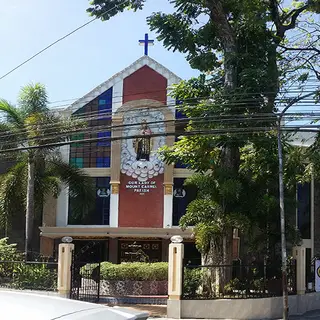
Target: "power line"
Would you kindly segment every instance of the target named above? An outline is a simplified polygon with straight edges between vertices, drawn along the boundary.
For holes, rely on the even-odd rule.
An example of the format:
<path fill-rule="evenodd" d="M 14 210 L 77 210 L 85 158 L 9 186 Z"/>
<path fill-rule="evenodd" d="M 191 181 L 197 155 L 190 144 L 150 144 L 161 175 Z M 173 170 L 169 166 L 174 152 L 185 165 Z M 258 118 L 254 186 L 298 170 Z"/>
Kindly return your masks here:
<path fill-rule="evenodd" d="M 236 115 L 231 114 L 195 117 L 175 119 L 151 121 L 147 122 L 148 125 L 156 125 L 155 128 L 157 128 L 159 124 L 166 124 L 171 123 L 176 126 L 180 124 L 186 125 L 192 120 L 193 125 L 206 123 L 210 124 L 217 123 L 222 125 L 235 123 L 244 125 L 244 123 L 254 121 L 258 123 L 261 122 L 272 122 L 276 121 L 277 114 L 269 113 L 259 113 L 255 114 L 242 115 L 240 114 Z M 39 137 L 29 138 L 22 140 L 28 142 L 42 140 L 49 140 L 53 138 L 66 137 L 72 135 L 76 135 L 88 133 L 89 134 L 120 130 L 130 127 L 136 127 L 142 125 L 139 123 L 133 123 L 135 124 L 108 125 L 92 126 L 85 128 L 77 128 L 70 130 L 66 130 L 58 134 L 54 132 L 43 134 Z M 14 137 L 16 138 L 28 132 L 25 131 L 12 133 L 11 131 L 7 131 L 7 133 L 0 134 L 0 138 L 9 138 Z M 320 113 L 315 114 L 305 114 L 302 120 L 318 120 L 320 117 Z M 37 130 L 44 129 L 53 129 L 57 127 L 59 130 L 59 124 L 50 126 L 50 125 L 37 126 Z M 301 115 L 290 113 L 287 118 L 293 120 L 291 119 L 301 120 Z"/>
<path fill-rule="evenodd" d="M 245 92 L 237 93 L 221 94 L 220 97 L 240 96 L 253 95 L 257 94 L 266 95 L 286 93 L 300 93 L 302 89 L 304 91 L 302 92 L 307 92 L 306 88 L 318 88 L 319 86 L 319 82 L 315 83 L 317 84 L 311 85 L 304 85 L 303 88 L 297 89 L 292 89 L 285 91 L 276 91 L 270 92 L 266 91 L 256 92 Z M 82 97 L 78 98 L 59 100 L 50 102 L 47 104 L 54 104 L 63 102 L 76 101 L 71 104 L 64 104 L 61 106 L 70 106 L 70 107 L 77 102 L 77 100 L 84 98 L 88 99 L 89 98 L 88 102 L 90 102 L 96 98 L 98 98 L 101 94 L 97 95 L 93 95 L 87 94 Z M 122 102 L 122 98 L 128 96 L 137 96 L 143 94 L 148 94 L 166 92 L 166 93 L 172 89 L 168 88 L 167 89 L 155 90 L 151 91 L 126 94 L 111 97 L 114 99 L 115 98 L 120 98 L 120 100 L 118 101 L 112 101 L 115 102 Z M 208 97 L 198 97 L 196 98 L 191 98 L 193 99 L 210 98 Z M 59 106 L 58 104 L 57 107 Z"/>
<path fill-rule="evenodd" d="M 175 126 L 181 124 L 185 125 L 189 123 L 189 121 L 193 121 L 193 124 L 200 124 L 204 122 L 217 123 L 222 125 L 235 123 L 239 123 L 243 122 L 246 123 L 250 121 L 263 122 L 267 121 L 272 122 L 276 121 L 277 114 L 267 113 L 259 113 L 255 114 L 249 114 L 245 115 L 237 114 L 236 116 L 232 114 L 217 115 L 185 118 L 179 119 L 161 120 L 148 122 L 149 125 L 160 124 L 173 123 Z M 135 124 L 107 125 L 98 125 L 85 128 L 77 128 L 64 131 L 58 134 L 55 132 L 49 132 L 39 137 L 27 138 L 21 141 L 30 142 L 34 140 L 48 140 L 52 137 L 56 138 L 63 137 L 67 137 L 71 135 L 77 135 L 85 133 L 89 133 L 90 134 L 115 130 L 130 127 L 140 126 L 140 122 Z M 296 121 L 318 120 L 320 116 L 320 113 L 310 113 L 302 114 L 290 113 L 284 116 L 291 122 Z M 17 138 L 24 135 L 27 131 L 24 130 L 12 133 L 11 131 L 4 132 L 0 137 L 7 139 L 12 137 Z M 37 130 L 44 129 L 53 129 L 57 128 L 60 129 L 59 125 L 44 124 L 37 127 Z"/>
<path fill-rule="evenodd" d="M 105 12 L 99 15 L 87 22 L 81 25 L 75 29 L 50 44 L 32 56 L 15 67 L 0 77 L 0 81 L 6 77 L 21 67 L 35 58 L 56 44 L 60 42 L 78 31 L 87 26 L 96 20 L 102 17 L 122 4 L 126 2 L 127 1 L 124 1 L 116 5 Z"/>
<path fill-rule="evenodd" d="M 196 117 L 177 119 L 151 121 L 147 122 L 148 126 L 153 125 L 156 129 L 161 124 L 166 124 L 171 123 L 174 125 L 179 125 L 180 123 L 186 125 L 191 121 L 195 124 L 206 122 L 210 121 L 210 123 L 220 122 L 223 121 L 223 124 L 244 121 L 255 121 L 259 122 L 264 121 L 275 121 L 276 119 L 273 114 L 258 114 L 254 115 L 240 115 L 237 117 L 232 117 L 232 115 L 220 115 L 204 117 Z M 67 137 L 71 135 L 77 135 L 85 133 L 89 133 L 89 134 L 101 132 L 122 130 L 127 128 L 133 127 L 137 127 L 141 125 L 140 123 L 135 123 L 133 124 L 109 125 L 92 126 L 85 129 L 83 128 L 76 128 L 78 129 L 64 131 L 58 134 L 54 132 L 45 134 L 40 136 L 31 138 L 27 138 L 21 141 L 47 140 L 52 138 L 51 137 L 57 138 L 62 137 Z M 0 138 L 5 138 L 16 137 L 19 135 L 24 135 L 25 132 L 19 133 L 12 133 L 8 130 L 8 134 L 0 135 Z M 37 130 L 41 129 L 40 125 Z"/>
<path fill-rule="evenodd" d="M 222 107 L 227 108 L 228 106 L 233 108 L 237 107 L 238 108 L 249 109 L 251 110 L 255 108 L 262 108 L 262 106 L 253 106 L 248 103 L 253 102 L 261 103 L 261 101 L 256 101 L 259 99 L 263 99 L 260 92 L 255 93 L 251 93 L 250 94 L 260 95 L 260 97 L 251 97 L 245 96 L 249 94 L 249 93 L 244 94 L 244 93 L 238 94 L 239 95 L 245 98 L 243 99 L 237 100 L 224 105 L 211 103 L 211 104 L 207 106 L 214 107 Z M 180 108 L 182 103 L 191 102 L 202 100 L 212 100 L 216 97 L 206 96 L 190 98 L 185 99 L 180 103 L 176 102 L 171 104 L 167 104 L 167 102 L 163 102 L 164 104 L 163 106 L 156 109 L 162 109 L 170 106 Z M 304 100 L 302 101 L 298 101 L 291 107 L 300 107 L 299 104 L 303 104 L 304 107 L 309 105 L 305 103 L 311 103 L 311 107 L 315 106 L 314 104 L 314 100 Z M 86 112 L 85 114 L 75 115 L 72 116 L 85 117 L 91 113 L 97 113 L 114 114 L 118 112 L 113 112 L 111 111 L 105 112 L 97 110 L 98 111 Z M 274 100 L 280 104 L 289 102 L 294 98 L 289 97 L 287 98 L 277 98 Z M 138 94 L 144 94 L 156 92 L 162 92 L 167 90 L 155 90 L 157 91 L 143 92 Z M 303 93 L 317 93 L 319 90 L 308 91 L 304 90 Z M 220 95 L 222 96 L 230 98 L 237 94 L 231 94 Z M 135 108 L 135 110 L 140 110 L 145 109 L 150 109 L 150 107 L 144 107 L 142 108 Z M 60 110 L 49 109 L 53 113 L 60 112 Z M 84 102 L 87 104 L 91 102 L 92 100 Z M 130 112 L 135 111 L 133 110 L 128 110 L 125 112 Z M 117 101 L 112 101 L 112 103 L 117 103 Z M 194 106 L 189 106 L 186 108 L 191 108 Z M 118 102 L 122 102 L 122 99 L 118 101 Z M 68 105 L 61 105 L 64 106 L 70 106 Z M 292 93 L 291 91 L 287 93 Z"/>
<path fill-rule="evenodd" d="M 228 109 L 228 108 L 232 109 L 235 107 L 245 107 L 246 110 L 255 111 L 257 106 L 248 105 L 248 99 L 244 99 L 242 103 L 240 99 L 236 103 L 226 104 L 221 106 L 220 104 L 208 104 L 207 107 L 211 108 L 218 107 L 216 108 Z M 92 121 L 96 119 L 97 120 L 105 120 L 108 114 L 112 115 L 114 113 L 112 111 L 104 112 L 98 111 L 98 115 L 98 117 L 88 117 L 89 113 L 86 113 L 77 117 L 79 120 L 81 116 L 86 120 Z M 260 113 L 247 114 L 246 117 L 265 117 L 269 115 L 271 116 L 270 121 L 274 121 L 274 118 L 277 114 L 263 112 L 262 113 L 260 109 Z M 15 136 L 16 138 L 19 134 L 27 133 L 29 127 L 26 127 L 19 132 L 19 130 L 13 133 L 10 131 L 4 132 L 3 136 L 7 137 L 6 138 Z M 60 124 L 55 124 L 50 123 L 46 124 L 38 124 L 37 130 L 45 128 L 49 129 L 60 128 Z M 296 101 L 297 97 L 293 99 L 290 99 L 289 105 L 293 106 L 295 104 L 303 102 L 305 106 L 305 100 L 300 101 Z M 238 120 L 242 119 L 244 122 L 243 116 L 237 113 L 229 115 L 233 117 L 238 117 Z M 215 115 L 214 117 L 217 119 L 222 119 L 228 115 L 224 114 L 222 115 Z M 189 118 L 189 120 L 181 119 L 169 120 L 175 122 L 182 121 L 187 122 L 192 119 Z M 75 130 L 74 132 L 71 131 L 63 132 L 62 135 L 65 136 L 69 133 L 79 132 L 79 130 Z M 312 91 L 303 97 L 308 97 L 315 93 L 319 91 Z M 136 112 L 140 109 L 136 108 L 131 110 L 126 110 L 126 113 L 133 111 Z M 144 107 L 139 110 L 148 110 L 153 109 L 152 107 Z M 186 108 L 193 108 L 199 106 L 189 106 Z M 166 108 L 170 105 L 165 105 L 161 108 Z M 211 110 L 204 111 L 210 114 Z M 207 115 L 204 119 L 210 120 Z M 172 106 L 177 107 L 177 102 Z M 198 100 L 200 98 L 191 98 L 192 100 L 196 99 Z M 244 104 L 244 106 L 238 106 L 238 104 Z M 205 108 L 206 106 L 205 104 L 200 107 Z M 96 114 L 97 111 L 93 111 L 92 114 Z M 256 102 L 256 99 L 253 99 L 253 102 Z M 48 136 L 48 133 L 42 136 Z M 38 137 L 35 137 L 35 140 L 38 140 Z M 303 119 L 305 120 L 308 118 L 304 117 Z M 29 128 L 33 128 L 32 124 Z M 161 109 L 159 107 L 158 106 L 157 110 Z M 199 117 L 194 119 L 199 120 Z M 284 112 L 282 110 L 281 114 Z M 213 116 L 208 116 L 212 118 Z M 268 119 L 264 119 L 267 121 Z"/>
<path fill-rule="evenodd" d="M 235 140 L 241 142 L 248 142 L 252 136 L 244 137 L 245 134 L 254 134 L 254 141 L 269 141 L 274 137 L 256 136 L 262 133 L 266 134 L 275 132 L 275 127 L 252 127 L 250 128 L 229 128 L 210 130 L 185 131 L 153 134 L 149 137 L 156 137 L 177 135 L 188 136 L 217 135 L 221 136 L 226 135 L 230 137 L 235 135 Z M 3 160 L 5 155 L 9 159 L 8 163 L 14 161 L 14 157 L 7 155 L 14 152 L 32 149 L 38 149 L 46 147 L 60 147 L 65 145 L 69 145 L 81 143 L 83 147 L 94 142 L 101 142 L 106 141 L 114 143 L 121 143 L 122 140 L 135 139 L 135 138 L 144 137 L 140 135 L 133 135 L 125 137 L 107 137 L 84 139 L 76 140 L 68 142 L 53 143 L 49 144 L 28 147 L 12 148 L 13 149 L 0 150 L 1 158 Z M 315 134 L 304 141 L 312 140 L 319 131 L 320 126 L 318 125 L 313 128 L 304 128 L 300 126 L 280 129 L 283 131 L 295 134 L 299 132 L 313 133 Z M 91 155 L 102 152 L 110 152 L 110 146 L 98 146 L 96 151 L 87 150 L 80 152 L 81 156 L 88 154 Z M 290 141 L 294 144 L 294 139 Z M 63 154 L 59 149 L 59 154 Z M 106 149 L 103 151 L 100 149 Z"/>
<path fill-rule="evenodd" d="M 247 105 L 251 101 L 256 102 L 256 99 L 245 99 L 243 100 L 239 100 L 228 105 L 228 104 L 223 105 L 211 103 L 212 104 L 202 105 L 203 108 L 207 107 L 212 108 L 217 107 L 215 108 L 229 109 L 238 109 L 243 108 L 252 112 L 256 112 L 258 108 L 261 114 L 267 114 L 263 112 L 263 107 L 257 106 Z M 77 115 L 73 115 L 78 119 L 80 119 L 84 121 L 103 120 L 107 117 L 115 114 L 119 114 L 119 112 L 115 112 L 109 111 L 103 112 L 103 110 L 98 110 Z M 179 104 L 175 103 L 173 104 L 169 104 L 161 106 L 162 107 L 157 107 L 157 110 L 166 110 L 171 107 L 172 107 L 179 111 L 181 107 Z M 153 107 L 140 107 L 142 108 L 137 108 L 129 110 L 126 110 L 126 113 L 154 109 Z M 308 105 L 305 100 L 297 101 L 290 107 L 297 107 L 296 105 L 301 103 L 304 107 Z M 54 124 L 40 125 L 38 126 L 44 128 L 47 127 L 54 127 L 60 125 Z M 189 106 L 187 107 L 182 107 L 185 109 L 191 109 L 199 106 Z M 98 115 L 98 117 L 90 117 L 90 115 Z M 189 100 L 196 100 L 200 98 L 193 98 Z M 20 131 L 25 132 L 28 127 Z M 314 93 L 318 91 L 312 91 L 309 93 Z M 210 109 L 206 112 L 211 111 Z M 32 128 L 32 124 L 30 127 Z"/>
<path fill-rule="evenodd" d="M 141 138 L 146 137 L 143 135 L 130 135 L 132 136 L 110 137 L 101 137 L 93 138 L 81 139 L 70 141 L 66 141 L 50 143 L 38 145 L 34 145 L 23 147 L 7 148 L 9 149 L 0 150 L 0 153 L 14 152 L 45 148 L 48 147 L 60 147 L 66 145 L 81 143 L 90 142 L 108 141 L 112 141 L 132 139 Z M 206 135 L 220 135 L 225 134 L 227 135 L 233 133 L 239 134 L 243 133 L 266 132 L 271 132 L 276 130 L 276 126 L 272 126 L 268 127 L 260 127 L 238 128 L 227 128 L 219 129 L 201 130 L 185 131 L 181 133 L 183 136 Z M 320 124 L 307 129 L 301 129 L 301 126 L 293 127 L 288 128 L 284 127 L 280 130 L 288 132 L 312 132 L 319 133 Z M 171 132 L 161 133 L 154 133 L 148 136 L 150 137 L 169 136 L 177 136 L 176 130 Z"/>

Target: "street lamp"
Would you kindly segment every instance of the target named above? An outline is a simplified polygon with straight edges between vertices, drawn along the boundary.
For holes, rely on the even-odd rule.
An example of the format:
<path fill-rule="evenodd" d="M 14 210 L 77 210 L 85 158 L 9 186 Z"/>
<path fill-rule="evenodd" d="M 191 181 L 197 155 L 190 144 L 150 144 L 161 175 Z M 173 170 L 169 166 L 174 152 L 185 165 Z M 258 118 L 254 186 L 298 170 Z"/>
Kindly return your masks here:
<path fill-rule="evenodd" d="M 281 245 L 282 267 L 282 279 L 283 301 L 283 320 L 287 320 L 288 318 L 289 305 L 288 304 L 288 298 L 287 275 L 287 259 L 286 244 L 285 225 L 285 221 L 284 198 L 284 193 L 283 170 L 283 155 L 281 137 L 281 123 L 282 117 L 286 109 L 281 113 L 281 114 L 278 120 L 277 127 L 278 152 L 279 170 L 279 193 L 280 211 L 281 233 Z"/>
<path fill-rule="evenodd" d="M 279 199 L 280 211 L 281 233 L 281 245 L 282 267 L 282 279 L 283 301 L 283 320 L 288 320 L 289 307 L 288 302 L 288 296 L 287 273 L 287 256 L 286 245 L 285 222 L 284 194 L 283 168 L 283 154 L 281 138 L 281 122 L 284 115 L 287 110 L 293 105 L 297 102 L 312 95 L 316 94 L 319 91 L 317 90 L 303 96 L 292 99 L 290 103 L 282 110 L 278 118 L 277 125 L 277 132 L 278 150 L 279 172 Z"/>

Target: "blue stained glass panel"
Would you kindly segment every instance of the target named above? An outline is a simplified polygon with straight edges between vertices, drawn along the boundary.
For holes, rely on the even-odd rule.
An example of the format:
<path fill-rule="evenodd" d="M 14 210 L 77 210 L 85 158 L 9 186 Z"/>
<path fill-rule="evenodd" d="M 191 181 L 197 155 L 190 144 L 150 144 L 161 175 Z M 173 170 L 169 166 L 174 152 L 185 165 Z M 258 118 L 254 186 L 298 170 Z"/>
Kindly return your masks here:
<path fill-rule="evenodd" d="M 98 118 L 102 120 L 109 119 L 111 119 L 112 115 L 112 101 L 113 89 L 112 87 L 100 95 L 98 101 L 98 112 L 99 116 Z"/>
<path fill-rule="evenodd" d="M 182 104 L 184 102 L 181 100 L 176 100 L 176 105 L 175 118 L 178 119 L 182 119 L 186 118 L 186 115 L 184 114 L 183 113 L 179 108 L 178 106 Z"/>
<path fill-rule="evenodd" d="M 178 168 L 183 169 L 187 168 L 187 165 L 184 164 L 180 162 L 176 162 L 175 164 L 175 168 Z"/>
<path fill-rule="evenodd" d="M 111 141 L 106 139 L 107 140 L 102 140 L 97 142 L 97 146 L 107 146 L 107 147 L 111 146 Z M 105 132 L 99 132 L 97 135 L 98 138 L 109 137 L 111 137 L 111 131 L 107 131 Z"/>
<path fill-rule="evenodd" d="M 96 160 L 96 166 L 97 168 L 110 167 L 110 157 L 98 157 Z"/>
<path fill-rule="evenodd" d="M 188 185 L 184 185 L 185 178 L 175 178 L 173 188 L 174 188 L 173 197 L 173 224 L 174 226 L 178 226 L 181 218 L 186 212 L 188 204 L 196 198 L 197 192 L 196 188 L 193 186 Z"/>

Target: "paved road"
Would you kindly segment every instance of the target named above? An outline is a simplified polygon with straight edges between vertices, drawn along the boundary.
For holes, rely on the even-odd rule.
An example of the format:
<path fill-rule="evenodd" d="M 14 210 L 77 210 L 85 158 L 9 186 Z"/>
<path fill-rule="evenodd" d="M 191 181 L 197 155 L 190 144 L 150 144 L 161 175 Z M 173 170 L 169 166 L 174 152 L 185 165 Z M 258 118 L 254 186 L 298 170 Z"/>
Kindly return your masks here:
<path fill-rule="evenodd" d="M 300 316 L 293 316 L 289 317 L 289 320 L 320 320 L 320 310 L 316 310 L 318 311 L 313 311 L 309 312 L 304 315 Z M 155 317 L 151 317 L 148 319 L 153 320 L 175 320 L 173 319 L 165 318 Z M 194 319 L 184 319 L 187 320 L 196 320 Z M 264 320 L 265 319 L 261 319 L 259 320 Z M 207 319 L 203 319 L 201 320 L 205 320 Z M 281 319 L 277 319 L 275 320 L 279 320 Z M 221 318 L 220 320 L 222 320 Z M 258 320 L 260 319 L 256 319 Z"/>
<path fill-rule="evenodd" d="M 313 320 L 320 319 L 320 310 L 315 310 L 317 311 L 312 311 L 307 313 L 302 316 L 294 316 L 290 317 L 290 319 L 295 320 L 305 320 L 310 319 L 308 320 L 315 319 Z"/>

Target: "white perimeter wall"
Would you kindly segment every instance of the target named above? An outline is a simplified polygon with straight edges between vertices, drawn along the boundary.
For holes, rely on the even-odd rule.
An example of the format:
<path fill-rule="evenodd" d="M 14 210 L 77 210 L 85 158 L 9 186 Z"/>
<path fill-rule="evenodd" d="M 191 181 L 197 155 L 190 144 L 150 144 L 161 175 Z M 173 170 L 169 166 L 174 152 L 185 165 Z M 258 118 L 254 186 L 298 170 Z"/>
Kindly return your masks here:
<path fill-rule="evenodd" d="M 232 299 L 210 300 L 168 300 L 167 311 L 168 318 L 201 319 L 244 319 L 248 320 L 267 319 L 278 319 L 282 318 L 282 297 L 273 297 L 275 298 L 252 299 Z M 307 312 L 320 309 L 320 293 L 308 293 L 310 294 L 289 296 L 289 315 L 301 315 Z"/>

